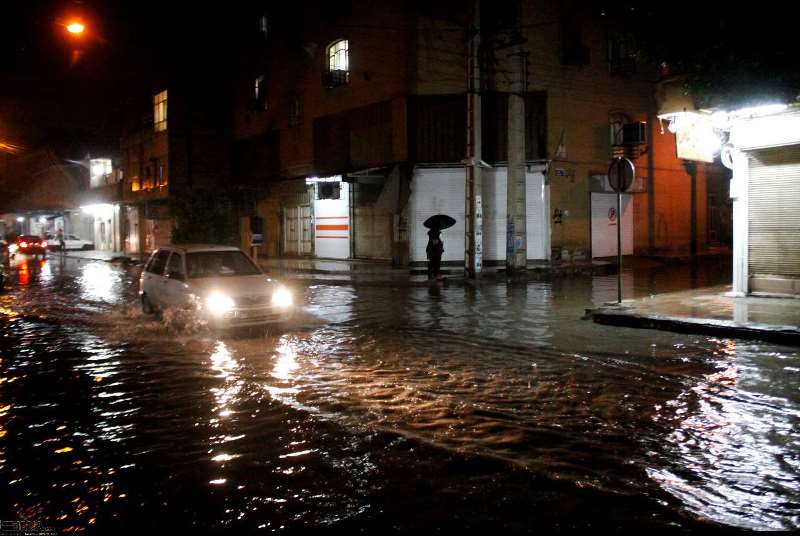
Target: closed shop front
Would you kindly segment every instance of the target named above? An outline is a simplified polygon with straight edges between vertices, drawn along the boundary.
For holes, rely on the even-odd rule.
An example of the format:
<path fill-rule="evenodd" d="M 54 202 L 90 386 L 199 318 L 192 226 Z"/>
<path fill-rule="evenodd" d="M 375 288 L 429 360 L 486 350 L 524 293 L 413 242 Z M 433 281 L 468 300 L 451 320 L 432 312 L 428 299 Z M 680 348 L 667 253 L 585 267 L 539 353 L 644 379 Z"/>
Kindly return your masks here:
<path fill-rule="evenodd" d="M 441 234 L 445 249 L 442 261 L 464 261 L 465 175 L 464 168 L 419 168 L 415 170 L 411 186 L 411 196 L 409 204 L 409 233 L 412 262 L 426 262 L 427 229 L 422 224 L 429 217 L 436 214 L 446 214 L 456 219 L 456 224 Z M 483 260 L 485 265 L 504 265 L 506 256 L 507 202 L 506 168 L 494 168 L 483 171 L 482 205 L 483 209 Z M 549 187 L 545 182 L 543 170 L 531 166 L 526 176 L 527 256 L 529 260 L 548 259 L 550 248 Z"/>
<path fill-rule="evenodd" d="M 749 291 L 800 295 L 800 144 L 794 146 L 753 151 L 749 155 L 748 200 L 748 259 Z"/>

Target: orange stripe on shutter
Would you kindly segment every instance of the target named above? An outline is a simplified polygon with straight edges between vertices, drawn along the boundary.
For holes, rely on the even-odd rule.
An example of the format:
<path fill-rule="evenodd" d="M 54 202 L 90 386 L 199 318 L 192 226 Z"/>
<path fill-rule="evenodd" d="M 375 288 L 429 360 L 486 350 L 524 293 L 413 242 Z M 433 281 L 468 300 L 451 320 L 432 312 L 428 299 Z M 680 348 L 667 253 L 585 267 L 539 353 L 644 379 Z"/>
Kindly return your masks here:
<path fill-rule="evenodd" d="M 349 229 L 349 225 L 345 224 L 332 224 L 328 225 L 316 225 L 316 230 L 339 231 L 346 231 Z"/>

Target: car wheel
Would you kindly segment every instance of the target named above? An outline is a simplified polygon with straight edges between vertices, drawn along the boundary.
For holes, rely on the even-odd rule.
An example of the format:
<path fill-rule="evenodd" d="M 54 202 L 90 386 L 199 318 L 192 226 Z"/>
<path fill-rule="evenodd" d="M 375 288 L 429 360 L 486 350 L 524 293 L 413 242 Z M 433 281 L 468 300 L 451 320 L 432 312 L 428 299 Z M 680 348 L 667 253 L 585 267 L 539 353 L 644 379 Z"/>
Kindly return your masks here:
<path fill-rule="evenodd" d="M 85 251 L 94 249 L 93 248 L 92 245 L 88 244 L 84 244 L 81 249 Z"/>

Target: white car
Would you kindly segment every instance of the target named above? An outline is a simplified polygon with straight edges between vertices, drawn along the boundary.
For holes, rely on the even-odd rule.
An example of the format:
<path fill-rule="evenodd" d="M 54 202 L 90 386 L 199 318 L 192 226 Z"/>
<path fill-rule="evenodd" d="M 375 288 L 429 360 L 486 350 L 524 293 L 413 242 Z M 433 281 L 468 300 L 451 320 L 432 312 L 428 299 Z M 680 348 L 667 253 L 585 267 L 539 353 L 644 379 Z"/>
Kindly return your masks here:
<path fill-rule="evenodd" d="M 214 327 L 243 327 L 260 325 L 288 320 L 293 315 L 293 298 L 289 289 L 264 274 L 249 256 L 236 247 L 216 245 L 174 245 L 161 247 L 152 253 L 140 276 L 140 296 L 143 313 L 150 314 L 169 308 L 189 309 L 196 310 Z"/>
<path fill-rule="evenodd" d="M 93 242 L 81 239 L 75 235 L 69 234 L 64 234 L 64 250 L 89 250 L 94 249 L 94 244 Z M 61 248 L 61 245 L 57 237 L 52 237 L 47 240 L 48 245 L 48 249 L 57 250 Z"/>

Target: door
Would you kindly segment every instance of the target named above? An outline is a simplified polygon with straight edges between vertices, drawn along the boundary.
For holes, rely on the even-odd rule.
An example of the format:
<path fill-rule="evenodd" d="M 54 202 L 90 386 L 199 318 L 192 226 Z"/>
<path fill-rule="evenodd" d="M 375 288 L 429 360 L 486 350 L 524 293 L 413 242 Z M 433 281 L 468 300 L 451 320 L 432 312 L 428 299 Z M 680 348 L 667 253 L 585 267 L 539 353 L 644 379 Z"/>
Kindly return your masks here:
<path fill-rule="evenodd" d="M 285 232 L 284 241 L 284 252 L 289 255 L 297 255 L 300 253 L 299 232 L 298 207 L 284 208 L 284 228 Z"/>
<path fill-rule="evenodd" d="M 313 227 L 311 206 L 301 206 L 299 209 L 299 214 L 300 224 L 302 231 L 300 247 L 300 251 L 302 255 L 313 255 Z"/>
<path fill-rule="evenodd" d="M 142 289 L 149 299 L 151 304 L 157 307 L 163 307 L 167 304 L 164 295 L 165 290 L 164 286 L 165 280 L 164 273 L 170 253 L 170 250 L 159 250 L 145 267 Z"/>
<path fill-rule="evenodd" d="M 284 209 L 284 252 L 289 255 L 313 255 L 313 227 L 311 206 L 307 206 L 288 207 Z"/>
<path fill-rule="evenodd" d="M 591 193 L 591 232 L 592 258 L 616 256 L 618 252 L 617 243 L 617 227 L 619 218 L 617 216 L 617 193 Z M 633 202 L 631 194 L 622 194 L 622 255 L 633 255 Z"/>
<path fill-rule="evenodd" d="M 164 292 L 163 293 L 165 303 L 169 306 L 178 306 L 185 303 L 187 291 L 186 284 L 186 273 L 184 260 L 184 256 L 180 253 L 176 252 L 172 252 L 167 264 L 163 279 Z"/>

